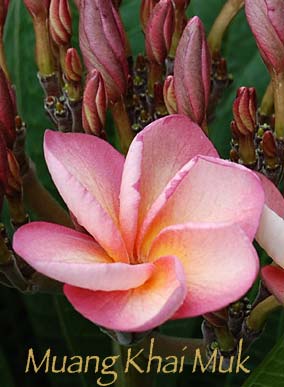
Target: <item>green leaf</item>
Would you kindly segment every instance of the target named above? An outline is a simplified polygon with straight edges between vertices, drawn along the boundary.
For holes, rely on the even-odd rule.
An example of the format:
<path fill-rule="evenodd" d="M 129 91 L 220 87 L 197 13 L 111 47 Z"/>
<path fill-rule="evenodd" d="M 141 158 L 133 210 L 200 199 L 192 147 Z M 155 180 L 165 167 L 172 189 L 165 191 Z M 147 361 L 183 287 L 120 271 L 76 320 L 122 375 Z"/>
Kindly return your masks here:
<path fill-rule="evenodd" d="M 258 366 L 245 383 L 242 387 L 259 387 L 276 386 L 280 386 L 284 385 L 284 335 L 278 342 L 272 350 L 265 358 L 263 362 Z"/>

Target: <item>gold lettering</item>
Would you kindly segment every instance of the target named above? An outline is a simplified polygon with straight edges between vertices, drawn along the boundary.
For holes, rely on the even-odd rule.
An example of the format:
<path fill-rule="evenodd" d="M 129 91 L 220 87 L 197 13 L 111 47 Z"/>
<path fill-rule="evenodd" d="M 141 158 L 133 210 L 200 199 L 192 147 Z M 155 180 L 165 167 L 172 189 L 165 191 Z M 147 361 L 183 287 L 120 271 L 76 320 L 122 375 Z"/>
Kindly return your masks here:
<path fill-rule="evenodd" d="M 210 366 L 210 365 L 213 361 L 213 367 L 209 369 L 211 369 L 213 373 L 216 371 L 217 354 L 217 347 L 213 352 L 208 362 L 204 368 L 204 366 L 202 360 L 201 352 L 200 349 L 197 349 L 195 355 L 194 363 L 192 373 L 195 373 L 196 371 L 197 365 L 199 361 L 199 363 L 201 368 L 201 372 L 204 373 L 205 373 Z"/>
<path fill-rule="evenodd" d="M 25 373 L 29 373 L 30 363 L 31 361 L 34 369 L 35 374 L 36 373 L 39 373 L 38 372 L 45 362 L 45 373 L 47 373 L 49 369 L 49 365 L 50 355 L 51 350 L 49 349 L 46 351 L 44 356 L 39 366 L 36 365 L 35 360 L 34 353 L 32 348 L 30 348 L 28 352 L 28 357 L 26 366 Z"/>

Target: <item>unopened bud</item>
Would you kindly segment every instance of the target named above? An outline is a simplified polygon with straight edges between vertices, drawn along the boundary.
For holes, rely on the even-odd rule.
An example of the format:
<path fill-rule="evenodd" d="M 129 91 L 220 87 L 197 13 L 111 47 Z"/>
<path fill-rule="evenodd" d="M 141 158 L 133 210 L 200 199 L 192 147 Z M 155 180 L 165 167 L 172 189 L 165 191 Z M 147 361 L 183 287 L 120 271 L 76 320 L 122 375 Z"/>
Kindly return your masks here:
<path fill-rule="evenodd" d="M 166 106 L 169 113 L 169 114 L 173 114 L 177 113 L 177 104 L 174 86 L 174 77 L 170 75 L 170 76 L 167 77 L 164 83 L 163 93 L 164 97 L 164 101 Z"/>
<path fill-rule="evenodd" d="M 71 13 L 69 5 L 68 0 L 51 0 L 50 4 L 49 17 L 49 22 L 51 35 L 54 42 L 59 46 L 66 46 L 70 44 L 70 42 L 72 31 L 72 22 Z"/>
<path fill-rule="evenodd" d="M 142 0 L 140 10 L 140 20 L 142 27 L 142 28 L 145 33 L 147 26 L 148 22 L 151 14 L 155 6 L 159 1 L 160 0 Z"/>
<path fill-rule="evenodd" d="M 71 48 L 67 50 L 67 52 L 65 60 L 65 69 L 66 73 L 65 73 L 67 80 L 74 82 L 80 82 L 82 78 L 83 70 L 81 61 L 78 53 L 76 49 L 75 48 Z"/>
<path fill-rule="evenodd" d="M 95 70 L 91 74 L 87 82 L 84 93 L 83 100 L 83 127 L 86 132 L 94 134 L 100 136 L 103 131 L 105 125 L 107 105 L 107 99 L 105 85 L 102 77 L 100 73 Z"/>
<path fill-rule="evenodd" d="M 234 102 L 233 107 L 233 111 L 234 119 L 239 130 L 242 135 L 254 135 L 256 128 L 256 116 L 257 106 L 256 97 L 256 93 L 254 88 L 242 87 L 238 89 L 237 96 Z"/>

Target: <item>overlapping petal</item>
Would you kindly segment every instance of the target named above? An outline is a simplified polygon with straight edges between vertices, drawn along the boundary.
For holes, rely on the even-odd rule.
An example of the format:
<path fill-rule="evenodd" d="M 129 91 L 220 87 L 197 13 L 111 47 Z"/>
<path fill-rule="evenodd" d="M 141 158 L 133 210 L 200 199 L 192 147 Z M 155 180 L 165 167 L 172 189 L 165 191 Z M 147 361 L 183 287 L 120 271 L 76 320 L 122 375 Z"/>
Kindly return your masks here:
<path fill-rule="evenodd" d="M 284 270 L 281 268 L 273 266 L 267 266 L 262 269 L 261 276 L 264 283 L 268 290 L 283 304 L 284 304 Z"/>
<path fill-rule="evenodd" d="M 273 211 L 269 207 L 265 205 L 263 211 L 260 221 L 258 230 L 256 235 L 256 239 L 260 245 L 275 262 L 279 265 L 284 268 L 284 220 Z"/>
<path fill-rule="evenodd" d="M 161 232 L 154 242 L 149 255 L 149 261 L 154 262 L 158 257 L 166 255 L 176 255 L 183 264 L 185 273 L 188 292 L 184 303 L 175 315 L 175 319 L 195 316 L 217 310 L 242 297 L 252 285 L 257 275 L 259 267 L 259 262 L 257 254 L 250 241 L 241 228 L 234 224 L 211 224 L 189 223 L 189 224 L 169 227 Z"/>
<path fill-rule="evenodd" d="M 127 290 L 142 285 L 151 277 L 154 268 L 153 264 L 132 265 L 114 262 L 94 240 L 94 239 L 86 235 L 65 227 L 43 222 L 33 222 L 19 229 L 14 237 L 14 248 L 29 264 L 42 274 L 67 284 L 80 287 L 91 290 L 101 290 L 105 291 L 122 290 Z"/>
<path fill-rule="evenodd" d="M 69 208 L 75 216 L 79 224 L 86 228 L 86 229 L 106 251 L 115 260 L 128 262 L 128 258 L 126 249 L 118 227 L 119 201 L 119 193 L 124 160 L 123 156 L 108 144 L 96 137 L 85 134 L 65 134 L 48 131 L 45 137 L 45 156 L 49 170 L 56 185 L 61 195 Z"/>
<path fill-rule="evenodd" d="M 137 230 L 142 223 L 147 213 L 155 201 L 163 191 L 166 186 L 179 170 L 194 157 L 199 154 L 219 157 L 217 152 L 212 144 L 199 127 L 188 118 L 182 115 L 172 115 L 158 120 L 153 123 L 136 136 L 131 145 L 127 156 L 124 168 L 120 196 L 120 224 L 130 251 L 132 251 Z"/>
<path fill-rule="evenodd" d="M 203 156 L 199 156 L 182 169 L 170 182 L 153 207 L 158 208 L 151 214 L 150 210 L 141 233 L 138 248 L 142 255 L 146 255 L 154 238 L 163 228 L 176 224 L 183 224 L 189 222 L 235 222 L 242 228 L 251 240 L 254 238 L 259 222 L 264 202 L 264 193 L 260 180 L 253 172 L 239 165 L 219 159 Z"/>
<path fill-rule="evenodd" d="M 161 258 L 154 263 L 156 269 L 149 280 L 144 285 L 128 291 L 104 292 L 94 292 L 66 285 L 64 288 L 64 293 L 75 309 L 85 317 L 93 322 L 108 328 L 120 331 L 139 332 L 146 331 L 163 323 L 170 318 L 181 305 L 186 294 L 186 290 L 184 274 L 182 266 L 177 258 L 169 256 Z"/>

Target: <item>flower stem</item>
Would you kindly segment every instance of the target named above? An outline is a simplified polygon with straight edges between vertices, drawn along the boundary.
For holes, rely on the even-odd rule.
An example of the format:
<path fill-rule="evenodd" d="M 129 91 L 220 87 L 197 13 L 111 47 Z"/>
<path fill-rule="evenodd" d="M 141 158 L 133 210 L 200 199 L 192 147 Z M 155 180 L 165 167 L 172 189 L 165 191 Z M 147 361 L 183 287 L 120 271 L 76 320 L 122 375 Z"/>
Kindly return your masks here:
<path fill-rule="evenodd" d="M 284 140 L 284 74 L 279 73 L 281 74 L 273 74 L 272 78 L 274 91 L 274 97 L 275 117 L 275 126 L 276 138 L 279 140 Z"/>
<path fill-rule="evenodd" d="M 273 84 L 271 80 L 266 90 L 261 103 L 260 108 L 260 114 L 264 116 L 269 116 L 273 114 L 274 104 L 274 95 Z"/>
<path fill-rule="evenodd" d="M 111 104 L 111 110 L 113 117 L 116 129 L 117 129 L 120 142 L 120 144 L 121 150 L 123 154 L 126 154 L 128 150 L 132 140 L 134 136 L 134 134 L 131 129 L 131 125 L 130 122 L 124 101 L 123 97 L 121 96 L 117 101 Z"/>
<path fill-rule="evenodd" d="M 281 305 L 279 301 L 273 296 L 269 296 L 261 302 L 255 306 L 250 315 L 247 319 L 246 323 L 248 328 L 252 331 L 258 332 L 262 330 L 270 314 L 276 310 L 281 307 Z"/>
<path fill-rule="evenodd" d="M 220 52 L 222 43 L 223 36 L 231 22 L 238 13 L 244 4 L 244 0 L 228 0 L 223 7 L 221 11 L 217 17 L 214 23 L 208 36 L 208 42 L 210 50 L 213 55 Z"/>

